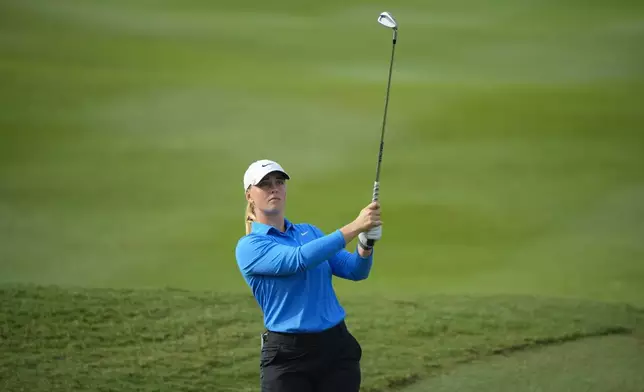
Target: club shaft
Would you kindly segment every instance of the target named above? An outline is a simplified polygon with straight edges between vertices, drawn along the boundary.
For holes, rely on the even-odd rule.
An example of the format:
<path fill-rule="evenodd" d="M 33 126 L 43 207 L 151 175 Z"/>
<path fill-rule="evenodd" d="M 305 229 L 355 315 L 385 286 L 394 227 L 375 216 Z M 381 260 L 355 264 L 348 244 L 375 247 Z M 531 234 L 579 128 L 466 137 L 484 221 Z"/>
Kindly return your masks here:
<path fill-rule="evenodd" d="M 391 56 L 388 75 L 388 80 L 387 84 L 385 100 L 384 113 L 382 123 L 380 141 L 378 158 L 376 170 L 376 175 L 375 179 L 373 192 L 373 196 L 372 200 L 377 202 L 379 195 L 379 182 L 384 146 L 384 139 L 388 109 L 389 97 L 391 82 L 393 65 L 394 61 L 395 49 L 397 38 L 397 30 L 394 30 L 393 42 L 392 47 Z"/>

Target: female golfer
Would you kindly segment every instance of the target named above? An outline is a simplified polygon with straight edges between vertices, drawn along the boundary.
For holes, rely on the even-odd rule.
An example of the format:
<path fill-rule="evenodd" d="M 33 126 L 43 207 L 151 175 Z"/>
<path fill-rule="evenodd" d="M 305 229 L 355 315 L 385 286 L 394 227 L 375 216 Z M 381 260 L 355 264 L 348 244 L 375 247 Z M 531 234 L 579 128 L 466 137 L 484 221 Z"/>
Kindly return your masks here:
<path fill-rule="evenodd" d="M 246 235 L 239 240 L 235 251 L 238 267 L 262 310 L 266 331 L 262 334 L 260 364 L 261 390 L 285 392 L 359 392 L 361 380 L 360 360 L 362 355 L 361 346 L 344 324 L 345 312 L 336 297 L 332 284 L 332 276 L 356 281 L 368 278 L 373 259 L 373 248 L 367 245 L 367 239 L 380 240 L 382 233 L 379 204 L 374 202 L 365 207 L 353 221 L 327 235 L 314 225 L 306 223 L 293 223 L 285 218 L 286 182 L 290 177 L 278 163 L 268 160 L 260 160 L 251 164 L 244 175 L 244 186 L 247 201 L 246 220 Z M 346 244 L 358 236 L 358 244 L 355 253 L 345 250 Z"/>

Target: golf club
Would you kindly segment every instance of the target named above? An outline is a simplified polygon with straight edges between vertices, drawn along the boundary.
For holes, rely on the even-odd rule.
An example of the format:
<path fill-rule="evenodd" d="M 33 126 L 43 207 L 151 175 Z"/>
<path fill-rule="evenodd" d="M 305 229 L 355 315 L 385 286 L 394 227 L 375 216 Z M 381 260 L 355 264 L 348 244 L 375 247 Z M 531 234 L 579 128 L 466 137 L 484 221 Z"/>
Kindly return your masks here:
<path fill-rule="evenodd" d="M 379 197 L 379 190 L 380 172 L 384 146 L 384 139 L 387 115 L 390 89 L 394 56 L 398 32 L 398 27 L 397 23 L 393 17 L 389 12 L 382 12 L 378 18 L 378 22 L 382 25 L 393 30 L 393 41 L 389 69 L 385 100 L 384 112 L 381 131 L 379 150 L 377 165 L 376 170 L 376 175 L 374 184 L 372 201 L 377 201 Z M 368 240 L 368 245 L 373 246 L 374 242 L 373 240 Z"/>

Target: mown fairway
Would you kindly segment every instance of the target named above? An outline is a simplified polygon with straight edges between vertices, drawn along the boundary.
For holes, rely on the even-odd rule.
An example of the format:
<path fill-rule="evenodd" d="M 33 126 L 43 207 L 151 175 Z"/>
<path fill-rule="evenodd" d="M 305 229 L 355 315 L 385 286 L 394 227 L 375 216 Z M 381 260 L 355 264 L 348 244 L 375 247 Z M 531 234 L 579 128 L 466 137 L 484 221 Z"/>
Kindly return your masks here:
<path fill-rule="evenodd" d="M 0 280 L 104 286 L 161 286 L 246 291 L 234 264 L 233 248 L 243 229 L 242 174 L 250 161 L 264 156 L 280 160 L 291 172 L 289 218 L 314 222 L 328 232 L 350 221 L 369 200 L 375 165 L 390 45 L 390 32 L 374 21 L 380 10 L 389 9 L 401 22 L 382 175 L 382 200 L 386 226 L 374 274 L 358 291 L 498 291 L 577 295 L 642 302 L 644 211 L 642 55 L 638 48 L 643 35 L 641 6 L 580 2 L 399 2 L 389 8 L 369 2 L 307 4 L 287 1 L 223 6 L 204 1 L 4 1 L 1 8 L 0 181 Z"/>
<path fill-rule="evenodd" d="M 518 353 L 507 357 L 486 358 L 455 369 L 404 390 L 405 392 L 492 391 L 522 392 L 527 391 L 579 391 L 594 392 L 617 391 L 640 391 L 644 382 L 644 376 L 641 371 L 644 361 L 642 342 L 629 337 L 618 336 L 616 337 L 602 337 L 567 343 L 562 345 Z"/>
<path fill-rule="evenodd" d="M 243 230 L 242 174 L 251 161 L 264 157 L 278 160 L 290 172 L 288 218 L 311 222 L 328 232 L 349 222 L 370 201 L 392 34 L 375 22 L 379 12 L 389 10 L 401 25 L 394 69 L 382 177 L 384 234 L 370 279 L 358 284 L 338 281 L 336 286 L 365 346 L 366 391 L 410 382 L 450 363 L 433 355 L 434 347 L 465 349 L 453 358 L 468 358 L 468 349 L 478 356 L 537 337 L 551 339 L 636 330 L 644 301 L 644 51 L 644 7 L 635 2 L 557 1 L 413 1 L 241 2 L 118 0 L 0 0 L 0 281 L 3 300 L 0 351 L 13 350 L 3 368 L 15 388 L 51 390 L 31 373 L 44 365 L 61 385 L 77 382 L 88 390 L 102 380 L 123 391 L 193 380 L 218 385 L 207 371 L 178 376 L 187 367 L 215 368 L 229 390 L 253 389 L 256 378 L 256 334 L 260 319 L 234 261 L 234 247 Z M 66 287 L 128 289 L 169 287 L 214 293 L 187 305 L 165 292 L 133 293 L 137 300 L 130 308 L 122 292 L 91 294 L 66 314 L 67 289 L 28 289 L 19 296 L 6 285 L 15 283 L 57 284 Z M 100 344 L 88 337 L 96 321 L 82 319 L 112 295 L 129 316 L 98 322 Z M 223 347 L 189 334 L 185 350 L 157 342 L 175 335 L 182 325 L 222 336 Z M 154 339 L 144 342 L 137 321 L 158 300 L 168 323 L 151 326 Z M 437 314 L 454 320 L 449 330 L 436 330 L 440 343 L 406 330 L 441 325 Z M 220 321 L 220 313 L 202 313 L 222 300 L 244 320 Z M 89 352 L 58 332 L 77 322 Z M 149 371 L 166 373 L 168 381 L 145 372 L 127 379 L 128 369 L 140 369 L 144 359 L 160 363 Z M 383 362 L 375 354 L 381 346 L 393 349 L 380 333 L 404 343 Z M 63 347 L 75 356 L 71 362 L 47 362 Z M 497 330 L 469 313 L 486 307 Z M 528 318 L 522 308 L 550 306 L 540 317 Z M 240 362 L 207 363 L 214 354 L 242 358 Z M 83 363 L 107 371 L 77 373 Z M 199 341 L 207 347 L 205 357 L 193 356 Z M 225 329 L 244 325 L 236 338 Z M 184 305 L 195 312 L 185 320 Z M 398 309 L 396 299 L 411 305 Z"/>

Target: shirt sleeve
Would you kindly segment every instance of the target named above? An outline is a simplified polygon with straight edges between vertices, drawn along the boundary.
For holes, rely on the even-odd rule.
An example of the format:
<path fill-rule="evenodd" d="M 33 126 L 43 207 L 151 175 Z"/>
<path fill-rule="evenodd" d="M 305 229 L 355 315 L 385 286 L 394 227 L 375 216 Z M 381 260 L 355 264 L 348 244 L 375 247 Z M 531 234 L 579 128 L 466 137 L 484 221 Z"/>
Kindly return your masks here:
<path fill-rule="evenodd" d="M 291 246 L 277 243 L 268 237 L 259 235 L 250 235 L 241 238 L 236 248 L 236 256 L 238 265 L 242 273 L 249 275 L 267 275 L 282 276 L 291 275 L 312 268 L 329 259 L 346 246 L 344 238 L 339 229 L 330 234 L 316 239 L 300 246 Z"/>
<path fill-rule="evenodd" d="M 357 281 L 366 279 L 369 275 L 372 266 L 374 249 L 369 256 L 365 258 L 361 257 L 357 250 L 353 252 L 349 252 L 344 248 L 340 250 L 329 259 L 329 262 L 333 275 L 350 280 Z M 312 225 L 310 225 L 319 237 L 324 236 L 324 233 L 318 228 Z"/>
<path fill-rule="evenodd" d="M 352 253 L 344 249 L 340 251 L 332 258 L 329 261 L 333 275 L 346 279 L 357 281 L 366 279 L 369 275 L 371 269 L 373 258 L 373 249 L 369 256 L 365 258 L 361 257 L 359 253 L 355 251 Z"/>

